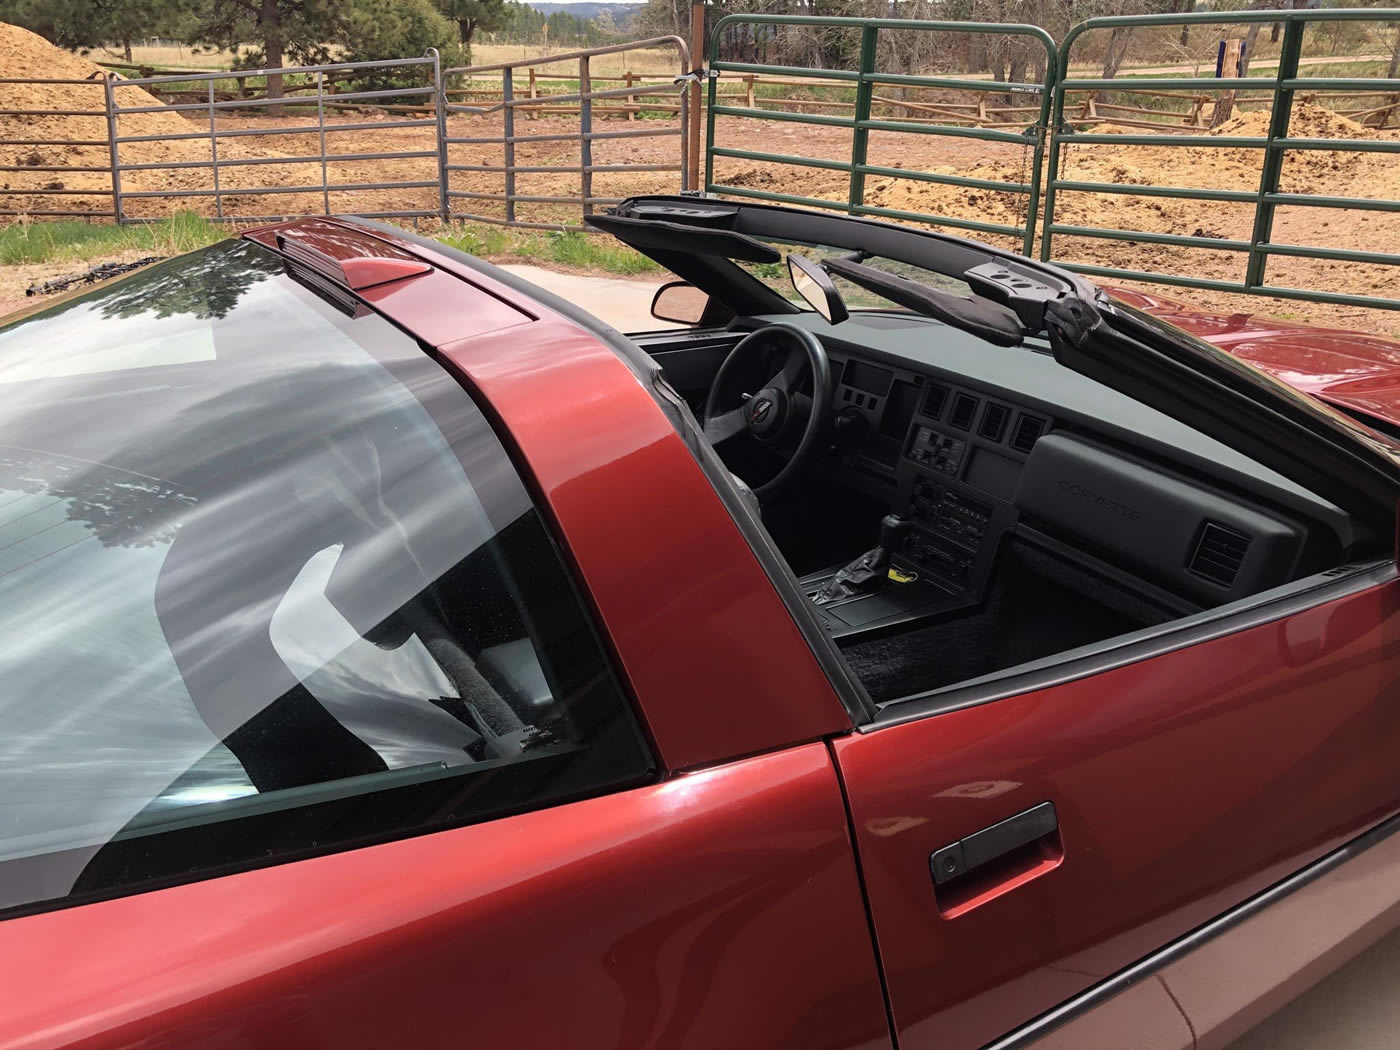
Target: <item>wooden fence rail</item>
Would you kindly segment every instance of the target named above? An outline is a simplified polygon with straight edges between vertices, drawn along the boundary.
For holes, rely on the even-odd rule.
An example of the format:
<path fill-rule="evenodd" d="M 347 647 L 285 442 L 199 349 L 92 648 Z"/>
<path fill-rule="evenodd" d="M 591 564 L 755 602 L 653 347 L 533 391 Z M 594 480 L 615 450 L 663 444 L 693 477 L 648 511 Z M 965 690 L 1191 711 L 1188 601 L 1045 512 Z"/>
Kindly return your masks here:
<path fill-rule="evenodd" d="M 1132 128 L 1195 129 L 1209 127 L 1216 95 L 1133 89 L 1129 80 L 1112 92 L 1115 97 L 1153 98 L 1186 104 L 1181 109 L 1103 101 L 1102 91 L 1082 92 L 1084 97 L 1066 105 L 1066 115 L 1076 123 L 1098 123 Z M 854 110 L 854 86 L 849 81 L 722 72 L 719 100 L 752 109 L 774 109 L 780 111 L 846 113 Z M 991 104 L 985 91 L 973 103 L 941 98 L 898 98 L 876 93 L 871 100 L 885 115 L 913 123 L 938 123 L 981 128 L 1019 127 L 1032 122 L 1039 107 Z M 593 116 L 633 121 L 648 116 L 678 116 L 677 89 L 668 75 L 626 71 L 615 75 L 591 75 L 593 84 L 617 84 L 640 90 L 619 101 L 597 100 L 592 107 Z M 579 102 L 550 103 L 550 95 L 576 94 L 575 76 L 549 72 L 547 61 L 530 68 L 517 89 L 517 96 L 531 101 L 517 106 L 517 112 L 532 120 L 542 115 L 579 115 Z M 1323 104 L 1343 100 L 1362 107 L 1333 111 L 1377 130 L 1400 124 L 1400 93 L 1378 93 L 1300 94 L 1299 99 Z M 391 113 L 431 113 L 432 106 L 387 104 L 373 107 L 333 100 L 341 84 L 357 75 L 354 71 L 323 73 L 320 89 L 330 110 L 376 109 Z M 486 73 L 444 92 L 452 102 L 494 104 L 504 98 L 499 74 Z M 289 79 L 282 90 L 289 108 L 314 104 L 319 85 Z M 187 89 L 179 85 L 150 86 L 151 93 L 169 102 L 207 100 L 208 88 Z M 266 89 L 240 80 L 238 90 L 214 90 L 215 101 L 266 100 Z M 106 68 L 131 70 L 150 76 L 150 67 L 108 61 Z M 1270 104 L 1268 98 L 1237 99 L 1239 111 Z M 162 70 L 162 74 L 208 75 L 209 70 Z M 800 93 L 813 91 L 840 92 L 844 97 L 809 97 Z M 790 93 L 771 93 L 774 88 L 795 89 Z"/>

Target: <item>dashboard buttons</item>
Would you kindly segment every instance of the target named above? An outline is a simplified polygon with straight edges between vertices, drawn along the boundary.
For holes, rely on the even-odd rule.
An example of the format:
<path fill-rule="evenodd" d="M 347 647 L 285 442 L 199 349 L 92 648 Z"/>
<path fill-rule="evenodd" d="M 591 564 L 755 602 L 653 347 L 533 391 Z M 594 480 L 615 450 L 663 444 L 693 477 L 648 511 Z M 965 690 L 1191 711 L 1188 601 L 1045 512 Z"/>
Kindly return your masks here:
<path fill-rule="evenodd" d="M 957 477 L 966 449 L 966 441 L 936 432 L 928 426 L 919 425 L 908 454 L 909 458 L 948 478 Z"/>

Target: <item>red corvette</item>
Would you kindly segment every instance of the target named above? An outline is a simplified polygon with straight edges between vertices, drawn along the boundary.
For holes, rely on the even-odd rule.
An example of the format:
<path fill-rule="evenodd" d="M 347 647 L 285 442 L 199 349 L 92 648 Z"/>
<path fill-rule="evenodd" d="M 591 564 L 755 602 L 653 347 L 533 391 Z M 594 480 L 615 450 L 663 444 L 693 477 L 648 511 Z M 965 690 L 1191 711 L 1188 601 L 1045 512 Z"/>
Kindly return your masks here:
<path fill-rule="evenodd" d="M 686 327 L 625 337 L 512 275 L 401 230 L 350 219 L 287 222 L 148 269 L 0 325 L 0 674 L 0 1047 L 791 1048 L 1221 1047 L 1400 922 L 1400 592 L 1394 552 L 1400 481 L 1400 347 L 1372 338 L 1197 315 L 1146 295 L 1115 301 L 1075 275 L 971 242 L 862 219 L 692 198 L 640 198 L 594 221 L 675 273 L 653 310 Z"/>

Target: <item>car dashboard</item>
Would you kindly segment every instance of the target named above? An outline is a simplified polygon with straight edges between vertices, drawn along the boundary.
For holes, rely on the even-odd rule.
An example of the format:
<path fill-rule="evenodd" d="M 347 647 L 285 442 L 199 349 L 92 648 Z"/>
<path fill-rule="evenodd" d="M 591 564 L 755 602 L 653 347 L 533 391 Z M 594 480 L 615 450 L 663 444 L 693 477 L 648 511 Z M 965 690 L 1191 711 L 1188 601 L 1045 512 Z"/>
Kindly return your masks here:
<path fill-rule="evenodd" d="M 999 348 L 925 317 L 869 312 L 832 327 L 813 315 L 752 319 L 802 325 L 819 337 L 831 362 L 830 440 L 817 468 L 829 483 L 860 489 L 910 524 L 891 564 L 891 577 L 905 585 L 819 606 L 826 628 L 841 640 L 974 606 L 984 599 L 1008 536 L 1079 573 L 1081 587 L 1110 589 L 1173 617 L 1231 602 L 1337 564 L 1357 541 L 1352 519 L 1342 510 L 1220 442 L 1056 362 L 1045 347 Z M 814 600 L 834 569 L 803 579 Z"/>

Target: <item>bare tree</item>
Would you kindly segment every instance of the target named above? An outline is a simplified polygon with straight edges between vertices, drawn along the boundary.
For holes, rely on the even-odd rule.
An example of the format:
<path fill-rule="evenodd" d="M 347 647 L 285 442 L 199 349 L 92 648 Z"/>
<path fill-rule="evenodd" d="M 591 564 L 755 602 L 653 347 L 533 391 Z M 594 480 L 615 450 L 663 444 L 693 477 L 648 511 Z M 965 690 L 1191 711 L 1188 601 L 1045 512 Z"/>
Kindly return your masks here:
<path fill-rule="evenodd" d="M 1114 26 L 1110 33 L 1110 37 L 1103 61 L 1102 75 L 1103 79 L 1111 79 L 1116 76 L 1126 56 L 1131 40 L 1132 28 L 1123 26 Z"/>

